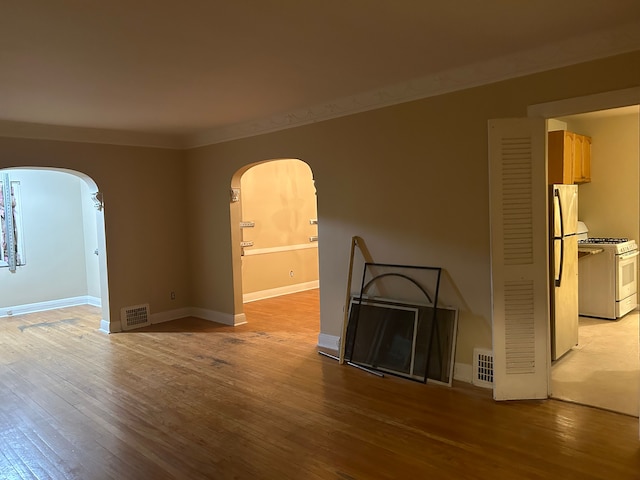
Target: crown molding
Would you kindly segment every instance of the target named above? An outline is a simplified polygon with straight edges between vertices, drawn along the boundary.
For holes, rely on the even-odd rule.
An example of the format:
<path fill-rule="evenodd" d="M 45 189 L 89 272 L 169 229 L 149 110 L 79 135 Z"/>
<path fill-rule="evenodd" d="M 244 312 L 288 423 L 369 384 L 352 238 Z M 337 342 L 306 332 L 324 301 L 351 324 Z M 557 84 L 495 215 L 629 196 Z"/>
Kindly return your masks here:
<path fill-rule="evenodd" d="M 184 136 L 104 129 L 77 127 L 6 121 L 0 120 L 0 137 L 61 141 L 128 146 L 161 148 L 181 150 L 187 148 Z"/>
<path fill-rule="evenodd" d="M 176 135 L 52 125 L 5 121 L 0 121 L 0 137 L 7 137 L 174 149 L 190 149 L 274 132 L 430 97 L 580 63 L 626 53 L 640 49 L 640 21 L 616 29 L 594 33 L 518 53 L 468 65 L 389 86 L 326 102 L 322 104 L 285 112 L 265 118 L 214 129 L 191 135 Z"/>
<path fill-rule="evenodd" d="M 286 112 L 263 119 L 223 127 L 187 137 L 186 142 L 189 149 L 278 131 L 421 99 L 532 74 L 629 52 L 640 49 L 640 21 L 617 29 L 596 33 L 490 60 L 476 63 L 351 96 L 345 97 L 311 107 Z"/>

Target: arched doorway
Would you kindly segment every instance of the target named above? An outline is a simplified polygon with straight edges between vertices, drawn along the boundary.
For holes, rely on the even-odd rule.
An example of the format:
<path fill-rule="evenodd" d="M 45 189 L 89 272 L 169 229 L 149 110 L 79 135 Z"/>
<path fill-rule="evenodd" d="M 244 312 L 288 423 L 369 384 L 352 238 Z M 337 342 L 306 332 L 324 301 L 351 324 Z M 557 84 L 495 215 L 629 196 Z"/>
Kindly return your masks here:
<path fill-rule="evenodd" d="M 99 327 L 102 331 L 109 332 L 109 311 L 103 206 L 101 196 L 95 182 L 83 173 L 64 169 L 25 167 L 0 170 L 0 176 L 10 183 L 16 194 L 19 219 L 17 234 L 17 240 L 23 250 L 21 264 L 14 269 L 0 268 L 0 287 L 3 291 L 0 307 L 0 316 L 7 316 L 83 304 L 90 304 L 101 308 L 101 321 Z"/>
<path fill-rule="evenodd" d="M 298 159 L 279 159 L 255 163 L 238 170 L 232 178 L 231 221 L 234 288 L 235 324 L 245 322 L 243 303 L 320 287 L 319 286 L 317 211 L 316 192 L 312 172 L 308 164 Z"/>

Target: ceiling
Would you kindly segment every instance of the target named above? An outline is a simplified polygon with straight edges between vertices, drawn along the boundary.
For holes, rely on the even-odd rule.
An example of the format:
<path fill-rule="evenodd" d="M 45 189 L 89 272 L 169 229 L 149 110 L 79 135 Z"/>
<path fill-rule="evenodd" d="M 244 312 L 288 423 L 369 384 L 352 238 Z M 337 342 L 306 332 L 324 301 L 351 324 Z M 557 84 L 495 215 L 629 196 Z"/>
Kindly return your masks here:
<path fill-rule="evenodd" d="M 253 135 L 339 116 L 640 48 L 640 2 L 636 0 L 452 0 L 446 3 L 424 0 L 168 0 L 28 0 L 3 3 L 0 19 L 0 135 L 65 139 L 184 148 Z"/>
<path fill-rule="evenodd" d="M 577 120 L 588 120 L 608 118 L 627 116 L 636 115 L 640 114 L 640 105 L 633 105 L 629 106 L 602 110 L 559 117 L 556 119 L 567 122 Z"/>

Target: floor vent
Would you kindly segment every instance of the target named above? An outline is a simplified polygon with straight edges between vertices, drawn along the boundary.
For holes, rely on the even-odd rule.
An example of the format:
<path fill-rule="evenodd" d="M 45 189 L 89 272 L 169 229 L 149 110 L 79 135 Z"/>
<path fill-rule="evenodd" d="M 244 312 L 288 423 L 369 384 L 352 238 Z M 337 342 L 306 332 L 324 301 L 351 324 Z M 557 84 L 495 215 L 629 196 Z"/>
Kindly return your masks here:
<path fill-rule="evenodd" d="M 482 387 L 489 388 L 493 388 L 494 370 L 494 361 L 493 352 L 490 350 L 474 348 L 473 379 L 473 384 Z"/>
<path fill-rule="evenodd" d="M 137 328 L 148 325 L 150 325 L 150 319 L 149 304 L 142 304 L 144 305 L 139 305 L 121 308 L 121 315 L 122 329 L 127 330 Z"/>

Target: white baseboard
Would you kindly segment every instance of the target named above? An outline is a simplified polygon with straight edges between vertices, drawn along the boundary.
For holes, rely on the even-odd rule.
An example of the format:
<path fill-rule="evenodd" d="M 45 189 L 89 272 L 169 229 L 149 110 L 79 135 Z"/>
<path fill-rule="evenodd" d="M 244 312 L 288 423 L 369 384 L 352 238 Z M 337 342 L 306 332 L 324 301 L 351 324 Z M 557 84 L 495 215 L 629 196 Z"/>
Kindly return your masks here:
<path fill-rule="evenodd" d="M 96 297 L 82 296 L 78 296 L 41 302 L 4 307 L 0 308 L 0 318 L 24 314 L 32 313 L 81 305 L 92 305 Z"/>
<path fill-rule="evenodd" d="M 156 313 L 150 314 L 150 324 L 157 324 L 191 316 L 191 308 L 182 308 Z"/>
<path fill-rule="evenodd" d="M 219 312 L 202 308 L 196 307 L 192 307 L 188 309 L 189 313 L 190 314 L 186 316 L 191 316 L 210 321 L 226 325 L 233 326 L 237 325 L 235 317 L 239 317 L 242 315 L 237 315 Z M 237 320 L 242 321 L 242 318 Z M 246 324 L 246 321 L 242 322 Z M 244 317 L 244 314 L 241 316 Z"/>
<path fill-rule="evenodd" d="M 265 299 L 299 292 L 319 288 L 319 280 L 301 283 L 265 290 L 243 294 L 243 303 L 247 303 Z"/>
<path fill-rule="evenodd" d="M 110 329 L 112 325 L 111 324 L 110 322 L 104 319 L 101 319 L 99 330 L 100 331 L 107 334 L 111 333 Z M 116 330 L 119 331 L 121 330 Z"/>
<path fill-rule="evenodd" d="M 194 317 L 230 326 L 238 326 L 247 323 L 246 318 L 244 313 L 240 314 L 228 314 L 206 309 L 195 307 L 185 307 L 177 309 L 150 314 L 150 323 L 153 325 L 188 317 Z M 106 333 L 121 332 L 121 328 L 120 321 L 110 323 L 102 319 L 100 330 Z"/>
<path fill-rule="evenodd" d="M 234 317 L 234 322 L 233 326 L 237 326 L 242 325 L 247 323 L 246 316 L 243 312 L 242 314 L 235 314 Z"/>
<path fill-rule="evenodd" d="M 454 368 L 454 379 L 460 381 L 472 384 L 473 372 L 472 364 L 455 363 Z M 338 336 L 331 335 L 320 333 L 318 336 L 317 346 L 337 353 L 339 351 L 340 337 Z"/>
<path fill-rule="evenodd" d="M 92 306 L 99 307 L 101 307 L 102 306 L 100 297 L 91 296 L 87 296 L 87 303 Z"/>
<path fill-rule="evenodd" d="M 339 352 L 339 348 L 340 337 L 338 336 L 331 335 L 320 333 L 318 336 L 317 346 L 321 348 L 330 350 L 335 352 Z"/>

